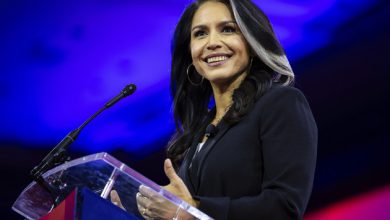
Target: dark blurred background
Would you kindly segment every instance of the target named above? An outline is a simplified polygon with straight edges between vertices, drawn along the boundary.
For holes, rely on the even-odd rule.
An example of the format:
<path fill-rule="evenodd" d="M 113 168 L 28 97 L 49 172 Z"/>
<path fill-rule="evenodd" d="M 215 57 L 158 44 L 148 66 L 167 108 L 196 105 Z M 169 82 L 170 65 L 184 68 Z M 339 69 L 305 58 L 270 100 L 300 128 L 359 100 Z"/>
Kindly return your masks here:
<path fill-rule="evenodd" d="M 174 129 L 169 91 L 170 44 L 175 25 L 189 0 L 171 0 L 133 1 L 118 0 L 74 1 L 4 1 L 0 1 L 0 95 L 1 99 L 0 120 L 0 172 L 1 176 L 0 211 L 1 219 L 23 219 L 10 209 L 18 194 L 31 182 L 29 171 L 70 131 L 76 128 L 127 84 L 135 83 L 138 88 L 137 92 L 106 111 L 85 128 L 70 150 L 72 158 L 105 151 L 142 173 L 159 184 L 167 183 L 163 172 L 164 148 Z M 383 0 L 309 0 L 305 1 L 283 0 L 255 0 L 257 4 L 268 14 L 291 62 L 297 76 L 296 86 L 306 94 L 317 122 L 319 130 L 319 140 L 317 172 L 312 196 L 305 220 L 360 219 L 390 219 L 390 155 L 388 135 L 389 131 L 390 59 L 390 2 Z"/>

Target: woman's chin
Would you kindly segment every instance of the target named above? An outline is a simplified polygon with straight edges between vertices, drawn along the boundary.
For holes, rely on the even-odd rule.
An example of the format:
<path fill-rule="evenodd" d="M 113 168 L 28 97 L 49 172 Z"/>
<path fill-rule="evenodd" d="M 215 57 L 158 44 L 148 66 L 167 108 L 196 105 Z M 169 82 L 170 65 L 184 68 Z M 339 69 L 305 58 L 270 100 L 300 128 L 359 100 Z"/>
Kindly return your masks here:
<path fill-rule="evenodd" d="M 247 74 L 235 74 L 227 75 L 225 74 L 217 75 L 216 74 L 211 77 L 208 77 L 206 78 L 212 85 L 220 87 L 223 86 L 231 86 L 236 87 L 233 85 L 237 84 L 237 86 L 241 83 L 242 79 L 244 79 L 246 75 Z"/>

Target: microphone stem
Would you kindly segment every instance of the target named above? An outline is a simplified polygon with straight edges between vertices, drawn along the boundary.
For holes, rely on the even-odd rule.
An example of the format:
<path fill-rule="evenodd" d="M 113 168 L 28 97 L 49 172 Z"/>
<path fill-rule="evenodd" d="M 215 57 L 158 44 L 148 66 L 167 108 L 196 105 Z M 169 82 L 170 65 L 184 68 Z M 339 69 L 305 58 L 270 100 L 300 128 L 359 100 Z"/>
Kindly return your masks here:
<path fill-rule="evenodd" d="M 40 185 L 47 191 L 49 192 L 53 199 L 60 194 L 51 184 L 46 182 L 42 176 L 46 171 L 57 165 L 62 163 L 68 159 L 66 150 L 75 140 L 78 136 L 82 129 L 91 121 L 95 118 L 102 112 L 113 105 L 120 100 L 125 97 L 135 92 L 136 87 L 133 83 L 125 87 L 120 94 L 115 97 L 108 102 L 98 111 L 87 120 L 78 128 L 69 133 L 66 137 L 61 140 L 45 157 L 40 164 L 33 168 L 30 173 L 34 180 Z"/>
<path fill-rule="evenodd" d="M 81 130 L 80 131 L 91 121 L 95 118 L 102 112 L 108 108 L 105 106 L 103 107 L 92 116 L 81 125 L 77 130 Z"/>

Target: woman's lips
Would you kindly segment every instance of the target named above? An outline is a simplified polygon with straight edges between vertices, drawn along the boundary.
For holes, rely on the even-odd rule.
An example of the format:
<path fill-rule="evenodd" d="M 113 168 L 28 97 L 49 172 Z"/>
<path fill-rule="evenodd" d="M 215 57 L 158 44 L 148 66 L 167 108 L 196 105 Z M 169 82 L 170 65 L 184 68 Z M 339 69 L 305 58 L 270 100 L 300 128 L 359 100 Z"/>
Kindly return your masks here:
<path fill-rule="evenodd" d="M 230 56 L 226 55 L 218 55 L 214 56 L 209 56 L 209 57 L 205 59 L 205 63 L 206 62 L 208 66 L 213 67 L 222 65 L 227 62 L 228 59 L 230 59 Z"/>
<path fill-rule="evenodd" d="M 228 59 L 216 62 L 208 63 L 207 64 L 208 66 L 213 67 L 222 65 L 228 61 L 229 59 L 228 57 Z"/>

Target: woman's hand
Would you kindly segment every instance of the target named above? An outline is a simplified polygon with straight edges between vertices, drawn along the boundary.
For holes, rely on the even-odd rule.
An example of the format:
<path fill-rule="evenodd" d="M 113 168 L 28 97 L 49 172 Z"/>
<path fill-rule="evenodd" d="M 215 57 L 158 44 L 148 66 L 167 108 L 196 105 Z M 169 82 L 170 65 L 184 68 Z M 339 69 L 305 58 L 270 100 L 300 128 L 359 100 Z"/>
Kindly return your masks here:
<path fill-rule="evenodd" d="M 124 206 L 122 204 L 119 196 L 116 190 L 112 190 L 110 193 L 111 202 L 115 205 L 124 210 L 125 210 Z"/>
<path fill-rule="evenodd" d="M 141 185 L 137 194 L 137 200 L 138 208 L 142 216 L 146 219 L 155 219 L 153 218 L 162 219 L 171 219 L 176 217 L 180 214 L 180 219 L 190 219 L 193 217 L 186 212 L 181 211 L 177 206 L 172 203 L 150 188 L 145 186 Z M 170 179 L 170 184 L 163 188 L 168 191 L 190 204 L 196 207 L 197 203 L 195 202 L 181 178 L 178 176 L 173 168 L 171 161 L 168 158 L 164 163 L 164 169 L 166 176 Z"/>
<path fill-rule="evenodd" d="M 170 160 L 171 159 L 166 159 L 164 163 L 164 170 L 166 175 L 170 181 L 170 183 L 166 186 L 163 188 L 166 190 L 185 201 L 189 204 L 195 207 L 198 207 L 198 202 L 192 198 L 192 197 L 188 189 L 182 180 L 176 173 L 174 169 Z"/>
<path fill-rule="evenodd" d="M 161 195 L 150 188 L 143 185 L 141 185 L 138 192 L 136 197 L 138 209 L 142 216 L 146 219 L 173 219 L 177 215 L 178 207 L 166 199 Z"/>

